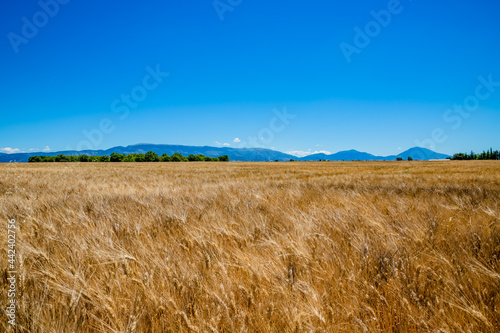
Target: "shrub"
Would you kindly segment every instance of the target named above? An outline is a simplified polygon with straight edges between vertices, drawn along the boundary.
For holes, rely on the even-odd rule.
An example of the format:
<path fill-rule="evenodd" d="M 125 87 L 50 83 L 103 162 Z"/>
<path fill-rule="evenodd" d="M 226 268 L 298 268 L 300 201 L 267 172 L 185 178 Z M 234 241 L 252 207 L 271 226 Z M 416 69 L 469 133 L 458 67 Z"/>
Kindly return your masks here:
<path fill-rule="evenodd" d="M 158 154 L 152 151 L 148 151 L 145 155 L 145 161 L 148 162 L 159 162 L 160 160 Z"/>

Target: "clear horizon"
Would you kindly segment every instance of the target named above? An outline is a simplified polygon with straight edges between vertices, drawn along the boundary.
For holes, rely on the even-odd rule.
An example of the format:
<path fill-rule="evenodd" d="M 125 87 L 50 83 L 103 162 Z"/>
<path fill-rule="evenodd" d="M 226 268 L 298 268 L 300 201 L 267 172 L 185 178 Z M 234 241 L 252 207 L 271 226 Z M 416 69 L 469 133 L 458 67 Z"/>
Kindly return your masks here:
<path fill-rule="evenodd" d="M 240 149 L 249 149 L 253 148 L 260 149 L 268 149 L 287 154 L 300 158 L 322 153 L 328 155 L 332 155 L 338 153 L 350 151 L 356 151 L 362 153 L 366 153 L 371 154 L 378 157 L 382 157 L 395 156 L 399 154 L 403 153 L 414 148 L 424 148 L 422 147 L 411 147 L 407 149 L 399 148 L 397 152 L 383 156 L 379 155 L 373 154 L 367 151 L 361 151 L 354 149 L 346 149 L 338 151 L 331 152 L 327 151 L 299 151 L 301 152 L 293 151 L 281 151 L 274 149 L 262 147 L 235 147 L 220 145 L 206 145 L 188 146 L 181 144 L 170 144 L 148 143 L 138 143 L 136 144 L 128 145 L 124 145 L 109 147 L 98 149 L 95 151 L 104 151 L 119 147 L 123 147 L 143 145 L 157 145 L 174 146 L 197 147 L 223 148 Z M 31 154 L 40 153 L 51 153 L 64 152 L 64 150 L 60 151 L 53 151 L 47 147 L 44 149 L 38 149 L 14 151 L 5 151 L 0 153 L 7 154 L 23 154 L 27 153 Z M 435 151 L 437 153 L 441 153 L 436 151 Z M 448 155 L 452 156 L 451 154 Z"/>
<path fill-rule="evenodd" d="M 490 0 L 481 2 L 445 0 L 439 3 L 424 0 L 333 2 L 321 0 L 309 4 L 259 1 L 208 1 L 197 4 L 154 1 L 144 4 L 129 1 L 95 4 L 64 0 L 43 0 L 3 4 L 0 12 L 2 40 L 1 87 L 4 95 L 0 102 L 3 117 L 0 123 L 0 153 L 94 149 L 98 150 L 147 142 L 193 146 L 213 146 L 239 148 L 261 147 L 300 155 L 319 152 L 332 153 L 353 149 L 379 156 L 395 155 L 417 145 L 446 154 L 500 148 L 498 125 L 500 121 L 500 22 L 497 17 L 500 3 Z"/>

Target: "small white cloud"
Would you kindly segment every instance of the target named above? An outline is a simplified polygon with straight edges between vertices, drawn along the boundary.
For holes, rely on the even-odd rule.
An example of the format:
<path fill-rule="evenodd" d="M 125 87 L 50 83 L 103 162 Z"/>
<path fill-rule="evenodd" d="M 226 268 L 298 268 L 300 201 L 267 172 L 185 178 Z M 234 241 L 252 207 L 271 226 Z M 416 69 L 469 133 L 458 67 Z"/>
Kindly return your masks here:
<path fill-rule="evenodd" d="M 215 144 L 220 146 L 221 145 L 223 144 L 217 141 L 215 141 Z"/>
<path fill-rule="evenodd" d="M 42 149 L 36 148 L 31 148 L 27 150 L 30 152 L 46 152 L 51 151 L 50 147 L 48 146 L 46 146 L 46 147 Z M 67 149 L 70 150 L 72 149 Z"/>
<path fill-rule="evenodd" d="M 0 148 L 0 152 L 2 152 L 8 154 L 21 153 L 22 151 L 20 149 L 16 148 L 4 147 L 6 148 Z"/>
<path fill-rule="evenodd" d="M 223 146 L 230 146 L 230 144 L 228 143 L 224 143 Z"/>
<path fill-rule="evenodd" d="M 238 138 L 235 138 L 233 141 L 233 143 L 239 143 L 242 141 Z"/>
<path fill-rule="evenodd" d="M 306 151 L 288 151 L 285 153 L 299 157 L 303 157 L 315 154 L 319 154 L 322 153 L 328 155 L 332 154 L 331 152 L 322 150 L 320 151 L 315 151 L 313 152 L 310 150 Z"/>

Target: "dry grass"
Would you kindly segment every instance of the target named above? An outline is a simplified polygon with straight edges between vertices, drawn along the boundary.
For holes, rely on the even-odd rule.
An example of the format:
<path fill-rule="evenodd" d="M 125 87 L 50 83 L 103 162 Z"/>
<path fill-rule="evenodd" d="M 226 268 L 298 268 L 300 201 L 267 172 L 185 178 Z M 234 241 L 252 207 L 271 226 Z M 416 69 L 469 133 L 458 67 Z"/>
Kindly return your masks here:
<path fill-rule="evenodd" d="M 18 242 L 20 273 L 17 322 L 19 332 L 434 332 L 500 332 L 500 162 L 444 162 L 304 163 L 78 164 L 0 165 L 0 267 L 2 271 L 0 304 L 7 303 L 7 218 L 15 218 L 21 227 Z M 6 316 L 2 315 L 0 330 L 8 330 Z"/>

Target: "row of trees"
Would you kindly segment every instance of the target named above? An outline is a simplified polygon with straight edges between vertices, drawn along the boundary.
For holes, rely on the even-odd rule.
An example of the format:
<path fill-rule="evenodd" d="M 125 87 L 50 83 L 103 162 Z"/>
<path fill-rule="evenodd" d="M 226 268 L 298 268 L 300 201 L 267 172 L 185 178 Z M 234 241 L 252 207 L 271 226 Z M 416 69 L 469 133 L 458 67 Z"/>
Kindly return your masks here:
<path fill-rule="evenodd" d="M 470 154 L 466 153 L 459 153 L 454 155 L 451 159 L 454 160 L 500 160 L 500 152 L 496 150 L 494 152 L 492 148 L 488 151 L 483 151 L 483 152 L 479 154 L 475 154 L 472 150 Z"/>
<path fill-rule="evenodd" d="M 126 154 L 112 153 L 110 156 L 106 155 L 99 156 L 79 155 L 65 155 L 61 154 L 56 156 L 33 156 L 29 158 L 29 162 L 33 163 L 46 162 L 229 162 L 229 157 L 226 155 L 219 156 L 214 158 L 202 155 L 194 155 L 192 154 L 186 157 L 179 153 L 175 153 L 171 156 L 164 154 L 160 156 L 156 153 L 149 150 L 146 154 L 139 153 L 133 154 Z"/>

